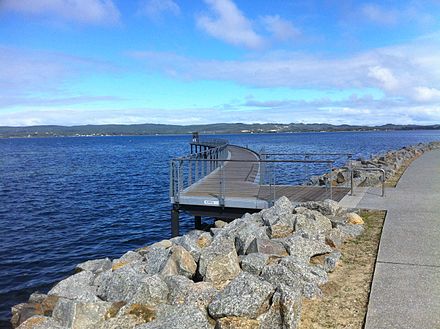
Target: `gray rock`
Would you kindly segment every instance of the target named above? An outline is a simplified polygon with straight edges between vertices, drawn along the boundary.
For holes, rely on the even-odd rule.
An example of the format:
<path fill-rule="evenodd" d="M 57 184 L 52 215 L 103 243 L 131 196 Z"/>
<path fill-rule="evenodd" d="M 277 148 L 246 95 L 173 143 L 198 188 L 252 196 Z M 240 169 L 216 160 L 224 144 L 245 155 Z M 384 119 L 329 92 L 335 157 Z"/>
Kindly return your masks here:
<path fill-rule="evenodd" d="M 140 253 L 133 251 L 129 251 L 124 254 L 118 259 L 113 260 L 113 265 L 120 263 L 130 263 L 136 261 L 140 261 L 144 258 L 143 257 Z"/>
<path fill-rule="evenodd" d="M 183 301 L 184 304 L 197 306 L 197 307 L 206 311 L 206 309 L 211 302 L 214 297 L 218 292 L 218 291 L 211 283 L 207 282 L 197 282 L 192 285 L 186 292 Z"/>
<path fill-rule="evenodd" d="M 286 256 L 287 256 L 287 252 L 285 247 L 284 247 L 283 243 L 276 241 L 268 239 L 265 239 L 255 238 L 251 243 L 248 248 L 245 254 L 258 253 L 269 255 Z"/>
<path fill-rule="evenodd" d="M 186 277 L 181 275 L 177 275 L 175 276 L 171 276 L 163 278 L 168 287 L 169 292 L 168 301 L 169 304 L 183 304 L 184 299 L 186 292 L 190 289 L 194 282 Z"/>
<path fill-rule="evenodd" d="M 54 308 L 60 297 L 54 295 L 50 296 L 38 292 L 34 292 L 29 298 L 28 303 L 23 303 L 15 305 L 11 308 L 12 317 L 11 318 L 11 323 L 13 328 L 17 327 L 28 319 L 36 315 L 46 316 L 51 315 Z"/>
<path fill-rule="evenodd" d="M 215 329 L 260 329 L 260 323 L 258 320 L 245 318 L 243 317 L 225 317 L 217 320 Z"/>
<path fill-rule="evenodd" d="M 267 263 L 269 259 L 269 256 L 265 254 L 257 253 L 250 253 L 252 254 L 245 255 L 240 257 L 241 266 L 242 270 L 247 272 L 258 276 L 261 272 L 264 267 Z"/>
<path fill-rule="evenodd" d="M 168 294 L 169 292 L 167 284 L 161 279 L 159 275 L 154 275 L 147 277 L 142 277 L 138 283 L 138 287 L 132 298 L 128 299 L 130 303 L 134 303 L 146 305 L 154 305 L 166 302 L 168 298 Z"/>
<path fill-rule="evenodd" d="M 166 249 L 172 247 L 173 245 L 172 241 L 168 240 L 169 239 L 165 239 L 150 245 L 153 247 L 165 248 Z"/>
<path fill-rule="evenodd" d="M 279 265 L 288 269 L 291 273 L 282 280 L 275 278 L 277 286 L 283 284 L 292 288 L 296 291 L 299 290 L 305 297 L 310 298 L 319 297 L 322 295 L 319 285 L 326 283 L 328 279 L 327 274 L 323 269 L 315 266 L 311 266 L 300 259 L 290 256 L 282 259 Z M 276 270 L 274 275 L 280 275 L 280 269 Z M 267 273 L 265 273 L 265 278 L 270 281 L 267 277 Z M 281 273 L 286 272 L 284 268 Z"/>
<path fill-rule="evenodd" d="M 37 291 L 31 294 L 28 300 L 29 303 L 42 303 L 48 296 L 47 294 L 41 293 Z"/>
<path fill-rule="evenodd" d="M 236 234 L 247 226 L 252 224 L 252 222 L 248 219 L 252 217 L 248 217 L 244 216 L 244 217 L 236 219 L 233 221 L 224 226 L 215 236 L 215 238 L 227 238 L 235 240 Z M 254 224 L 254 226 L 259 226 L 255 224 Z"/>
<path fill-rule="evenodd" d="M 260 329 L 286 328 L 291 329 L 296 329 L 299 324 L 301 316 L 301 310 L 302 298 L 300 292 L 282 284 L 279 285 L 272 298 L 272 303 L 268 312 L 261 315 L 257 318 L 260 322 Z"/>
<path fill-rule="evenodd" d="M 37 315 L 36 309 L 34 303 L 21 303 L 13 306 L 12 306 L 11 310 L 11 314 L 12 314 L 10 322 L 11 322 L 12 328 L 16 328 L 17 327 L 22 323 L 33 316 Z M 40 315 L 39 312 L 38 315 Z"/>
<path fill-rule="evenodd" d="M 62 326 L 50 317 L 49 317 L 37 315 L 28 319 L 20 325 L 17 329 L 66 329 L 68 328 Z"/>
<path fill-rule="evenodd" d="M 85 328 L 83 329 L 116 329 L 135 328 L 136 325 L 145 323 L 146 321 L 142 317 L 133 314 L 121 315 L 116 316 L 118 317 L 113 317 L 103 321 L 100 321 L 94 324 L 93 327 Z"/>
<path fill-rule="evenodd" d="M 318 255 L 330 253 L 333 249 L 321 241 L 303 238 L 302 236 L 297 235 L 293 235 L 292 237 L 284 239 L 280 239 L 286 248 L 289 254 L 296 257 L 301 258 L 308 262 L 311 257 Z"/>
<path fill-rule="evenodd" d="M 214 224 L 215 228 L 224 228 L 227 224 L 227 222 L 220 220 L 216 220 Z"/>
<path fill-rule="evenodd" d="M 99 321 L 104 320 L 107 313 L 110 309 L 112 305 L 111 303 L 101 301 L 92 303 L 87 303 L 61 298 L 55 306 L 52 316 L 55 321 L 65 327 L 73 329 L 81 329 L 92 326 Z"/>
<path fill-rule="evenodd" d="M 241 270 L 239 265 L 239 261 L 237 253 L 235 249 L 235 245 L 233 240 L 228 238 L 219 237 L 214 239 L 210 246 L 202 250 L 199 262 L 199 272 L 204 281 L 212 282 L 215 287 L 222 287 L 239 274 Z"/>
<path fill-rule="evenodd" d="M 209 313 L 213 318 L 217 318 L 231 316 L 245 317 L 254 319 L 269 308 L 269 300 L 274 291 L 272 285 L 251 274 L 243 271 L 239 276 L 234 279 L 225 289 L 216 295 L 208 307 Z"/>
<path fill-rule="evenodd" d="M 333 272 L 337 265 L 337 264 L 341 257 L 341 252 L 337 251 L 333 251 L 333 252 L 326 256 L 325 255 L 323 267 L 326 272 Z"/>
<path fill-rule="evenodd" d="M 337 248 L 337 249 L 341 247 L 343 243 L 344 239 L 344 235 L 340 230 L 339 228 L 333 228 L 326 236 L 325 238 L 326 244 L 330 246 L 332 248 Z"/>
<path fill-rule="evenodd" d="M 135 294 L 144 277 L 148 275 L 140 271 L 137 263 L 131 263 L 112 272 L 104 272 L 96 279 L 94 283 L 97 287 L 98 295 L 106 301 L 123 301 L 128 302 Z"/>
<path fill-rule="evenodd" d="M 343 208 L 339 206 L 338 202 L 331 200 L 328 199 L 324 201 L 311 201 L 298 204 L 297 207 L 302 207 L 307 208 L 311 210 L 315 210 L 325 216 L 336 216 L 340 215 L 344 213 L 344 209 Z"/>
<path fill-rule="evenodd" d="M 330 220 L 326 217 L 317 211 L 309 210 L 305 211 L 301 214 L 296 215 L 296 220 L 295 229 L 296 233 L 300 234 L 305 237 L 311 239 L 316 239 L 320 237 L 320 236 L 324 236 L 330 232 L 332 228 L 332 224 Z"/>
<path fill-rule="evenodd" d="M 174 305 L 184 304 L 187 305 L 194 305 L 206 311 L 206 308 L 218 291 L 214 287 L 210 282 L 199 282 L 195 283 L 187 278 L 183 276 L 175 276 L 171 277 L 168 277 L 165 279 L 169 288 L 170 293 L 169 296 L 168 303 Z"/>
<path fill-rule="evenodd" d="M 328 217 L 330 219 L 333 228 L 337 228 L 340 225 L 346 225 L 347 223 L 347 217 L 344 215 L 340 216 L 336 216 Z"/>
<path fill-rule="evenodd" d="M 166 263 L 161 271 L 161 275 L 183 275 L 189 278 L 192 278 L 196 271 L 197 265 L 191 255 L 186 249 L 178 245 L 171 248 L 171 256 L 167 259 Z"/>
<path fill-rule="evenodd" d="M 218 294 L 218 290 L 209 282 L 198 282 L 191 286 L 191 287 L 186 293 L 183 300 L 184 304 L 197 306 L 197 307 L 205 312 L 208 306 L 212 301 L 214 297 Z"/>
<path fill-rule="evenodd" d="M 152 247 L 148 248 L 143 255 L 145 260 L 143 261 L 145 273 L 153 275 L 161 272 L 165 265 L 170 255 L 170 248 Z"/>
<path fill-rule="evenodd" d="M 346 182 L 346 178 L 342 172 L 340 170 L 338 173 L 337 171 L 336 178 L 336 183 L 339 184 L 344 184 L 342 183 Z"/>
<path fill-rule="evenodd" d="M 345 238 L 355 238 L 361 235 L 364 231 L 363 225 L 358 225 L 349 224 L 345 225 L 338 225 L 337 227 L 341 232 Z"/>
<path fill-rule="evenodd" d="M 286 267 L 282 265 L 278 264 L 271 264 L 266 266 L 263 270 L 261 274 L 261 278 L 272 284 L 275 287 L 279 287 L 283 285 L 287 286 L 296 291 L 301 292 L 303 288 L 303 281 L 298 274 L 296 274 L 291 271 Z"/>
<path fill-rule="evenodd" d="M 238 255 L 243 255 L 246 251 L 251 243 L 255 238 L 268 239 L 267 231 L 266 227 L 262 226 L 258 226 L 253 223 L 244 226 L 240 229 L 236 231 L 235 236 L 235 244 Z"/>
<path fill-rule="evenodd" d="M 210 234 L 206 232 L 199 230 L 192 230 L 180 238 L 181 239 L 175 243 L 178 244 L 185 248 L 192 256 L 197 263 L 199 260 L 202 249 L 203 249 L 210 245 L 212 238 Z"/>
<path fill-rule="evenodd" d="M 92 286 L 95 277 L 93 273 L 88 271 L 83 271 L 65 279 L 61 281 L 52 288 L 48 293 L 48 295 L 55 295 L 61 297 L 72 299 L 85 302 L 95 302 L 100 300 L 96 295 L 96 288 Z"/>
<path fill-rule="evenodd" d="M 106 259 L 102 259 L 90 260 L 77 265 L 76 270 L 79 271 L 89 271 L 95 274 L 99 274 L 100 273 L 111 269 L 112 267 L 112 263 L 110 259 L 108 258 L 104 258 Z"/>
<path fill-rule="evenodd" d="M 317 285 L 322 285 L 328 282 L 328 276 L 326 271 L 316 266 L 311 265 L 307 262 L 301 259 L 295 257 L 289 256 L 284 258 L 280 261 L 280 265 L 287 267 L 291 271 L 299 276 L 304 282 L 311 283 Z"/>
<path fill-rule="evenodd" d="M 280 291 L 281 295 L 280 301 L 281 313 L 283 321 L 283 328 L 290 329 L 296 329 L 300 323 L 301 315 L 302 299 L 301 294 L 297 291 L 281 285 L 277 290 Z"/>
<path fill-rule="evenodd" d="M 222 228 L 218 228 L 212 227 L 211 229 L 210 227 L 210 233 L 213 234 L 211 235 L 215 237 L 223 230 Z"/>
<path fill-rule="evenodd" d="M 260 329 L 266 329 L 283 328 L 283 319 L 281 311 L 282 311 L 281 304 L 281 294 L 278 289 L 277 289 L 273 295 L 271 305 L 268 311 L 260 315 L 257 319 L 260 323 Z"/>
<path fill-rule="evenodd" d="M 280 220 L 285 221 L 286 225 L 289 221 L 290 216 L 293 212 L 294 207 L 288 198 L 283 196 L 277 200 L 271 208 L 266 209 L 261 212 L 262 218 L 266 226 L 271 226 Z"/>
<path fill-rule="evenodd" d="M 158 307 L 157 316 L 153 321 L 136 326 L 135 329 L 184 329 L 213 329 L 214 326 L 210 324 L 205 314 L 195 306 L 191 305 L 165 305 L 165 304 Z"/>
<path fill-rule="evenodd" d="M 270 234 L 270 238 L 283 238 L 291 235 L 294 231 L 296 220 L 296 215 L 288 213 L 280 217 L 277 221 L 270 225 L 269 230 Z"/>

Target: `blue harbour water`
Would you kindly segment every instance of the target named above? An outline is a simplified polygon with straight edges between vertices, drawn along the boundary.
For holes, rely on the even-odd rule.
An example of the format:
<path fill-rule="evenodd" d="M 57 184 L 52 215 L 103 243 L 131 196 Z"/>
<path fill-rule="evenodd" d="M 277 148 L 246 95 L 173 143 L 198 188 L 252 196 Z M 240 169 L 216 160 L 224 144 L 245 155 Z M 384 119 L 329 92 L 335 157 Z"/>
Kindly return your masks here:
<path fill-rule="evenodd" d="M 0 139 L 0 327 L 8 327 L 11 305 L 26 301 L 30 293 L 36 290 L 45 292 L 56 282 L 71 274 L 76 264 L 91 259 L 106 257 L 115 258 L 132 249 L 169 237 L 169 160 L 173 157 L 185 154 L 189 151 L 190 136 L 138 136 L 134 137 L 99 137 Z M 249 147 L 257 151 L 264 147 L 266 152 L 291 153 L 301 152 L 354 153 L 356 157 L 363 157 L 412 144 L 440 140 L 440 131 L 406 131 L 402 132 L 362 132 L 228 135 L 214 137 L 228 139 L 231 143 Z M 182 216 L 182 232 L 192 228 L 193 222 L 189 216 Z"/>

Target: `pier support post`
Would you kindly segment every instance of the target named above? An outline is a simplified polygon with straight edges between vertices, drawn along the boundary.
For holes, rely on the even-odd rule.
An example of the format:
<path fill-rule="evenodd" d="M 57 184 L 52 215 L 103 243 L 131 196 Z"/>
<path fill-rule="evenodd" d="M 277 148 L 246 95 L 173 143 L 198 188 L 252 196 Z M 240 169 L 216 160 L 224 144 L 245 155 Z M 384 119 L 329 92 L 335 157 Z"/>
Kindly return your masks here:
<path fill-rule="evenodd" d="M 200 230 L 202 226 L 201 216 L 196 216 L 194 217 L 195 221 L 195 229 L 196 229 Z"/>
<path fill-rule="evenodd" d="M 171 211 L 171 236 L 174 237 L 178 236 L 179 234 L 179 210 L 178 206 L 174 205 L 173 204 L 173 208 Z"/>

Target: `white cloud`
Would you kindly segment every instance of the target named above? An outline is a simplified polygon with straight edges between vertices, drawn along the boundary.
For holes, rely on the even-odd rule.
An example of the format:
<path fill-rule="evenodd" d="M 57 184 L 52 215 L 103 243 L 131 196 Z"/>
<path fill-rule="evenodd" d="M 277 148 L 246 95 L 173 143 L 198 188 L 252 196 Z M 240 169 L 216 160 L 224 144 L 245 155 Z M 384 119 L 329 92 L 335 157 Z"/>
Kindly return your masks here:
<path fill-rule="evenodd" d="M 225 105 L 207 108 L 180 108 L 176 109 L 154 108 L 137 108 L 103 109 L 97 110 L 85 108 L 81 110 L 76 109 L 38 108 L 31 108 L 26 111 L 11 113 L 0 112 L 0 126 L 13 126 L 47 124 L 69 125 L 92 124 L 125 124 L 148 123 L 175 124 L 200 124 L 224 122 L 264 123 L 269 122 L 288 123 L 292 122 L 346 124 L 373 125 L 379 125 L 387 123 L 404 124 L 440 124 L 440 105 L 417 105 L 384 99 L 361 102 L 354 102 L 349 99 L 338 101 L 333 101 L 326 99 L 311 101 L 290 101 L 290 105 L 279 107 L 271 108 L 269 112 L 267 107 L 259 108 L 242 108 L 238 106 L 231 108 Z"/>
<path fill-rule="evenodd" d="M 425 87 L 415 87 L 414 89 L 414 93 L 413 98 L 418 101 L 422 102 L 439 101 L 440 101 L 440 89 Z"/>
<path fill-rule="evenodd" d="M 432 3 L 431 1 L 411 1 L 405 2 L 396 3 L 389 7 L 383 4 L 368 3 L 361 5 L 359 9 L 355 13 L 355 17 L 379 25 L 389 27 L 396 27 L 400 25 L 406 25 L 411 24 L 413 28 L 425 28 L 435 26 L 438 20 L 434 13 L 430 11 Z"/>
<path fill-rule="evenodd" d="M 175 1 L 171 0 L 147 0 L 142 2 L 140 6 L 139 13 L 147 16 L 151 19 L 156 20 L 160 18 L 163 14 L 168 13 L 177 16 L 180 14 L 180 7 Z"/>
<path fill-rule="evenodd" d="M 384 90 L 389 91 L 393 91 L 398 89 L 399 87 L 399 82 L 393 74 L 390 69 L 380 66 L 375 66 L 369 68 L 368 76 L 376 80 L 377 80 Z"/>
<path fill-rule="evenodd" d="M 375 23 L 382 25 L 387 25 L 389 26 L 398 24 L 399 18 L 399 12 L 396 10 L 386 9 L 376 4 L 369 3 L 371 4 L 366 4 L 362 6 L 361 11 L 364 17 L 369 20 Z"/>
<path fill-rule="evenodd" d="M 72 21 L 87 24 L 114 24 L 119 22 L 120 14 L 117 8 L 111 0 L 2 0 L 0 3 L 0 11 L 11 11 L 27 15 L 66 21 Z"/>
<path fill-rule="evenodd" d="M 264 39 L 255 32 L 251 23 L 238 8 L 232 0 L 204 0 L 209 6 L 213 15 L 201 15 L 197 17 L 197 26 L 207 34 L 231 44 L 244 46 L 250 48 L 258 48 L 262 47 L 264 43 Z"/>
<path fill-rule="evenodd" d="M 253 57 L 249 59 L 224 61 L 218 60 L 201 60 L 168 53 L 146 52 L 138 52 L 132 55 L 143 60 L 149 70 L 155 71 L 160 70 L 165 73 L 172 72 L 173 78 L 190 79 L 225 80 L 254 87 L 312 88 L 323 89 L 374 88 L 391 97 L 402 97 L 415 100 L 428 99 L 435 100 L 436 90 L 440 90 L 440 45 L 438 37 L 417 40 L 411 43 L 401 45 L 375 49 L 338 58 L 296 53 L 288 53 L 271 55 L 267 54 Z M 414 90 L 418 91 L 419 97 L 413 97 Z M 413 89 L 421 86 L 429 89 Z"/>
<path fill-rule="evenodd" d="M 268 15 L 261 17 L 262 22 L 265 27 L 270 33 L 274 35 L 274 37 L 282 41 L 292 40 L 299 36 L 301 33 L 299 29 L 295 28 L 291 22 L 284 19 L 277 15 L 273 16 Z"/>
<path fill-rule="evenodd" d="M 2 63 L 2 68 L 0 71 L 0 107 L 27 105 L 32 101 L 37 106 L 51 104 L 56 105 L 64 101 L 71 104 L 83 101 L 85 102 L 88 96 L 82 97 L 78 97 L 78 95 L 70 95 L 66 96 L 63 91 L 68 90 L 67 83 L 72 80 L 83 76 L 89 74 L 116 72 L 120 70 L 120 68 L 107 62 L 97 60 L 89 58 L 79 57 L 68 55 L 62 53 L 5 47 L 0 45 L 0 63 Z M 42 94 L 46 95 L 50 94 L 50 99 L 39 99 L 29 95 Z M 88 101 L 104 101 L 104 98 L 100 99 L 93 96 Z"/>

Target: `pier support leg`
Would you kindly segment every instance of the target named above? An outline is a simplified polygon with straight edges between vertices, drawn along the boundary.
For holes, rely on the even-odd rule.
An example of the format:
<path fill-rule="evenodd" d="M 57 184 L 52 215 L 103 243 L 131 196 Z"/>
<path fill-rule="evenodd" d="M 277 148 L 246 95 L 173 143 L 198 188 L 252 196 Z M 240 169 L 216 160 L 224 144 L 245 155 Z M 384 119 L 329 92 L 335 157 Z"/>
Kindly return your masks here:
<path fill-rule="evenodd" d="M 196 229 L 200 230 L 202 226 L 201 216 L 195 216 L 195 229 Z"/>
<path fill-rule="evenodd" d="M 174 237 L 178 236 L 179 234 L 179 209 L 178 207 L 174 205 L 172 210 L 171 211 L 171 236 Z"/>

